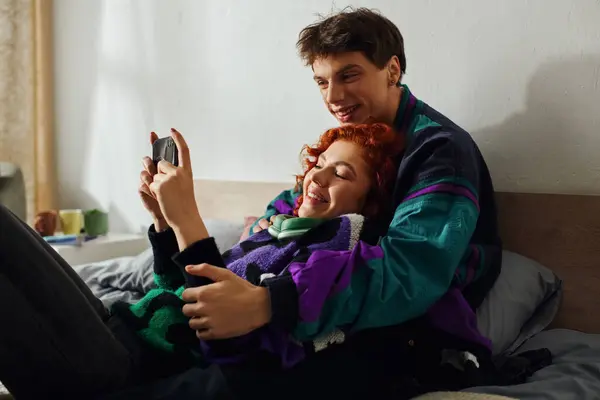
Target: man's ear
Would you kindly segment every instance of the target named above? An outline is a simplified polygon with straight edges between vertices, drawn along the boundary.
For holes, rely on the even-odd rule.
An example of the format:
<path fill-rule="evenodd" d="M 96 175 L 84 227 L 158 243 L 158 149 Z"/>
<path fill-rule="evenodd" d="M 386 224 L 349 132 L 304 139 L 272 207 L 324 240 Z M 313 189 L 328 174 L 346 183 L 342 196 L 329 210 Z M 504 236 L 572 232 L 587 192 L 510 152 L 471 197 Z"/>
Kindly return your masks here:
<path fill-rule="evenodd" d="M 395 55 L 393 56 L 392 56 L 388 62 L 386 67 L 388 72 L 388 77 L 390 82 L 394 82 L 396 86 L 399 82 L 400 82 L 402 73 L 401 71 L 401 67 L 400 62 L 397 56 Z"/>

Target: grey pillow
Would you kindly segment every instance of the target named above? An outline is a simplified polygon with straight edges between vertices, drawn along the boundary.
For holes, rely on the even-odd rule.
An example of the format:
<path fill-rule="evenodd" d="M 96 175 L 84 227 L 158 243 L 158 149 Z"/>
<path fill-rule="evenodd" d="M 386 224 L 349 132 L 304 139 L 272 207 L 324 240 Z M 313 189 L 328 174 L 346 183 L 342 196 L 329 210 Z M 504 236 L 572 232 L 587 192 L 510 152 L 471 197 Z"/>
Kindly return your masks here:
<path fill-rule="evenodd" d="M 521 255 L 508 251 L 503 252 L 502 270 L 496 282 L 490 292 L 477 311 L 477 319 L 480 332 L 492 341 L 494 355 L 511 352 L 517 349 L 523 342 L 544 329 L 551 323 L 559 309 L 562 296 L 562 280 L 549 269 L 534 261 Z"/>
<path fill-rule="evenodd" d="M 210 236 L 214 237 L 218 248 L 222 253 L 230 249 L 241 240 L 240 238 L 244 229 L 244 225 L 243 221 L 238 222 L 234 222 L 218 219 L 204 219 L 204 223 Z"/>

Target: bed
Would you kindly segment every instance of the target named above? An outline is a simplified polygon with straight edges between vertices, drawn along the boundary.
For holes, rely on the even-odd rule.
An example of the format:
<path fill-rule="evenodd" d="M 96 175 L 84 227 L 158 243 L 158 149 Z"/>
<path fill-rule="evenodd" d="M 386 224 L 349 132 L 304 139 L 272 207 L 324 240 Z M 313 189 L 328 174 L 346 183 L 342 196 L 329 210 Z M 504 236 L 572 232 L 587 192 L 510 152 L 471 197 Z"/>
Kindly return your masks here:
<path fill-rule="evenodd" d="M 546 268 L 546 275 L 533 275 L 533 281 L 523 281 L 520 292 L 532 292 L 550 272 L 555 279 L 552 289 L 561 296 L 542 296 L 537 301 L 535 312 L 523 313 L 516 334 L 519 338 L 498 351 L 510 352 L 547 347 L 553 352 L 553 364 L 535 373 L 525 384 L 507 387 L 482 387 L 470 388 L 460 393 L 439 393 L 426 395 L 422 399 L 486 399 L 515 398 L 528 400 L 541 399 L 600 399 L 600 318 L 596 317 L 600 298 L 600 196 L 515 193 L 498 192 L 497 198 L 501 234 L 507 254 Z M 196 200 L 211 233 L 218 231 L 220 236 L 217 241 L 224 251 L 238 239 L 244 227 L 244 218 L 260 215 L 268 202 L 283 189 L 289 188 L 290 183 L 241 182 L 225 181 L 196 180 Z M 152 284 L 152 255 L 149 249 L 140 254 L 77 267 L 77 271 L 93 290 L 107 305 L 116 300 L 136 301 Z M 492 308 L 491 319 L 502 317 L 496 308 Z M 532 321 L 544 313 L 545 323 Z M 519 272 L 521 264 L 513 270 Z"/>
<path fill-rule="evenodd" d="M 484 387 L 470 388 L 461 393 L 430 394 L 428 398 L 466 398 L 470 396 L 480 399 L 498 396 L 530 400 L 539 399 L 600 399 L 600 318 L 596 318 L 600 297 L 600 244 L 600 196 L 514 193 L 498 192 L 497 197 L 500 228 L 505 250 L 535 261 L 549 269 L 561 279 L 559 307 L 550 314 L 551 319 L 525 336 L 522 327 L 520 340 L 502 350 L 512 352 L 547 347 L 553 352 L 553 364 L 535 373 L 525 384 L 507 387 Z M 243 228 L 245 217 L 260 215 L 269 201 L 282 190 L 290 187 L 291 183 L 242 182 L 227 181 L 196 180 L 196 200 L 203 216 L 208 222 L 209 230 L 221 236 L 218 241 L 223 249 L 229 247 Z M 123 263 L 108 262 L 115 271 L 99 279 L 92 279 L 96 269 L 84 265 L 81 274 L 86 277 L 85 267 L 92 271 L 86 278 L 108 302 L 123 295 L 118 292 L 101 292 L 112 286 L 123 287 L 123 281 L 135 289 L 124 293 L 133 300 L 151 281 L 151 274 L 135 275 L 136 279 L 127 278 Z M 148 252 L 130 260 L 138 270 L 148 271 L 152 255 Z M 533 281 L 524 291 L 531 289 L 538 283 Z M 538 307 L 543 309 L 546 299 L 541 299 Z"/>

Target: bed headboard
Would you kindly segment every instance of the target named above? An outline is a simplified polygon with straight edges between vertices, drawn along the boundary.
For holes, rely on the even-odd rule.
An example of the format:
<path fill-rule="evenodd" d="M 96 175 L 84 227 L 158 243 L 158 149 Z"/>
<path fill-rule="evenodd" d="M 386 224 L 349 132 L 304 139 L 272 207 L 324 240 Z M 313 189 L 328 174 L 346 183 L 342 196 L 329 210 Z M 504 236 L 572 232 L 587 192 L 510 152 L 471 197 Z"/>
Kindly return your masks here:
<path fill-rule="evenodd" d="M 500 229 L 505 249 L 529 257 L 554 270 L 564 281 L 565 292 L 561 309 L 552 327 L 575 329 L 591 333 L 600 333 L 600 196 L 513 193 L 499 192 L 497 195 Z M 196 198 L 203 217 L 216 218 L 240 222 L 245 216 L 262 214 L 267 203 L 283 190 L 291 187 L 294 182 L 282 183 L 246 182 L 196 180 Z"/>
<path fill-rule="evenodd" d="M 196 199 L 201 214 L 206 218 L 214 218 L 237 222 L 243 221 L 244 216 L 259 216 L 263 215 L 267 204 L 276 196 L 284 190 L 289 189 L 293 186 L 294 182 L 292 181 L 285 183 L 256 182 L 219 181 L 215 180 L 195 180 L 195 191 Z"/>
<path fill-rule="evenodd" d="M 521 254 L 537 261 L 556 272 L 564 280 L 564 299 L 559 313 L 552 326 L 580 330 L 590 333 L 600 333 L 600 196 L 511 193 L 497 193 L 500 229 L 505 249 Z"/>

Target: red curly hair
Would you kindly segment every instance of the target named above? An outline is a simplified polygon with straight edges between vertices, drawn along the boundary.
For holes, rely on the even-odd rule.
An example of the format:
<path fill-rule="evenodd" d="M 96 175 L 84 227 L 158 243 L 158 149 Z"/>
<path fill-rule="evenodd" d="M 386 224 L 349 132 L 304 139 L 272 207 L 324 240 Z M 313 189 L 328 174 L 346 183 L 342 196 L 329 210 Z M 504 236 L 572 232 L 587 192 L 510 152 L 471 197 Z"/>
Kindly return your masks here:
<path fill-rule="evenodd" d="M 321 135 L 316 145 L 312 146 L 305 145 L 302 151 L 304 174 L 296 176 L 296 190 L 301 192 L 306 174 L 315 166 L 320 155 L 327 150 L 330 145 L 339 140 L 345 140 L 359 145 L 363 150 L 363 156 L 372 171 L 371 181 L 373 182 L 362 213 L 367 217 L 376 217 L 390 202 L 391 193 L 396 174 L 396 167 L 395 158 L 404 150 L 404 135 L 399 134 L 387 125 L 380 123 L 370 124 L 347 125 L 330 129 Z M 303 202 L 303 193 L 297 199 L 293 215 L 298 216 L 298 211 Z"/>

